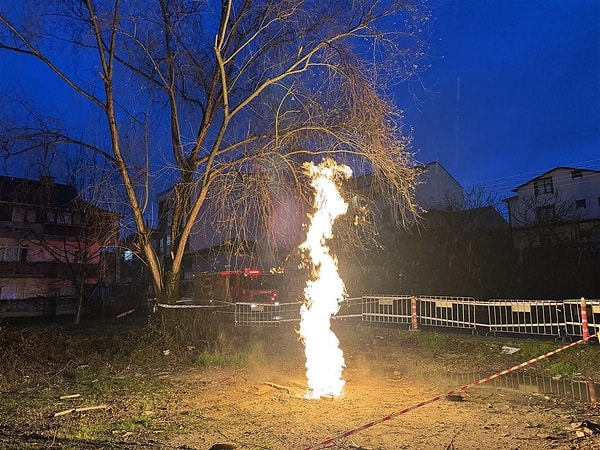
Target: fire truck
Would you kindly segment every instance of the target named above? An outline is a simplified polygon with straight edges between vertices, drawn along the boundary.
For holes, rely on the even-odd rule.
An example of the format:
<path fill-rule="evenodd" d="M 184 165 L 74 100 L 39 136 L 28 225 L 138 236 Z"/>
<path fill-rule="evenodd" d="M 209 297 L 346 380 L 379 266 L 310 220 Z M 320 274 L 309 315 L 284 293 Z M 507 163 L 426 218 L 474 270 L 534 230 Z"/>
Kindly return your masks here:
<path fill-rule="evenodd" d="M 246 268 L 239 270 L 224 270 L 216 272 L 205 272 L 194 275 L 194 290 L 199 299 L 206 299 L 219 300 L 231 302 L 254 303 L 274 303 L 278 302 L 279 296 L 280 274 L 274 274 L 255 269 Z"/>

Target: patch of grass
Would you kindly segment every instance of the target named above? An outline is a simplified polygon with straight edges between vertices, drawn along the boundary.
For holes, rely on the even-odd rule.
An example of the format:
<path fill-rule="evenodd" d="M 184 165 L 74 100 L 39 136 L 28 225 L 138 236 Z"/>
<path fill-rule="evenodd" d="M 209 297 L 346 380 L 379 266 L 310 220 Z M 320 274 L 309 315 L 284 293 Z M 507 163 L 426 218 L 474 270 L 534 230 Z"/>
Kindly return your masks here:
<path fill-rule="evenodd" d="M 578 370 L 576 365 L 568 362 L 559 361 L 551 364 L 547 367 L 546 367 L 545 371 L 549 376 L 553 377 L 557 376 L 566 377 L 571 376 L 577 372 Z"/>
<path fill-rule="evenodd" d="M 93 330 L 82 330 L 78 333 L 74 333 L 69 336 L 66 346 L 66 353 L 73 360 L 84 362 L 91 365 L 98 365 L 110 360 L 112 367 L 126 367 L 132 365 L 151 365 L 157 361 L 157 357 L 160 353 L 160 336 L 155 328 L 149 326 L 132 330 L 108 330 L 104 333 Z"/>
<path fill-rule="evenodd" d="M 196 360 L 197 367 L 241 367 L 247 364 L 248 360 L 248 355 L 242 352 L 226 353 L 205 351 L 199 354 Z"/>
<path fill-rule="evenodd" d="M 110 441 L 114 440 L 115 436 L 128 432 L 133 433 L 152 427 L 152 418 L 141 415 L 136 415 L 119 422 L 105 423 L 82 423 L 70 430 L 64 429 L 59 433 L 61 438 L 72 440 L 99 441 Z"/>
<path fill-rule="evenodd" d="M 92 391 L 96 394 L 101 396 L 108 395 L 117 392 L 121 395 L 147 394 L 159 391 L 164 387 L 164 381 L 157 378 L 130 376 L 125 376 L 121 377 L 115 376 L 113 377 L 105 378 L 94 382 L 89 385 Z"/>
<path fill-rule="evenodd" d="M 520 359 L 528 360 L 543 355 L 556 349 L 562 345 L 552 342 L 546 342 L 530 341 L 522 340 L 524 341 L 506 343 L 506 345 L 513 347 L 520 348 L 520 351 L 515 355 L 520 357 Z"/>
<path fill-rule="evenodd" d="M 235 340 L 230 336 L 220 333 L 213 342 L 208 345 L 206 349 L 198 355 L 195 362 L 198 367 L 240 367 L 246 365 L 249 359 L 248 351 L 240 350 L 236 344 Z"/>
<path fill-rule="evenodd" d="M 397 332 L 397 338 L 401 345 L 408 345 L 414 349 L 420 350 L 424 355 L 436 357 L 443 354 L 460 352 L 464 350 L 465 346 L 460 337 L 446 333 L 427 331 L 412 331 L 402 330 Z"/>

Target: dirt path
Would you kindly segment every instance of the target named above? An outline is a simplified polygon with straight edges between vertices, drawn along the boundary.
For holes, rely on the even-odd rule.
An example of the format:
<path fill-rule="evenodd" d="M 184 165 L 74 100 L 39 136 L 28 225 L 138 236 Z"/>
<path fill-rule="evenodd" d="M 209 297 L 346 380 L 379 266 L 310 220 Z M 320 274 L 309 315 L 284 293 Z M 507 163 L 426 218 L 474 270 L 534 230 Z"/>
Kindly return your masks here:
<path fill-rule="evenodd" d="M 17 383 L 4 383 L 0 375 L 0 448 L 7 449 L 208 449 L 278 450 L 320 448 L 319 444 L 345 433 L 347 437 L 327 443 L 326 448 L 377 450 L 413 449 L 465 450 L 475 449 L 600 449 L 600 435 L 582 426 L 582 422 L 600 423 L 600 412 L 596 406 L 537 392 L 495 388 L 490 384 L 472 388 L 452 398 L 443 395 L 460 386 L 453 375 L 474 367 L 464 358 L 468 351 L 444 352 L 433 359 L 408 346 L 406 341 L 393 340 L 393 332 L 378 332 L 344 344 L 346 363 L 344 378 L 347 382 L 343 397 L 334 399 L 309 400 L 304 398 L 305 373 L 302 351 L 294 337 L 284 343 L 282 332 L 265 335 L 282 340 L 266 342 L 264 336 L 257 338 L 256 348 L 243 368 L 195 368 L 188 365 L 156 364 L 152 367 L 127 367 L 116 373 L 108 372 L 104 378 L 83 375 L 92 368 L 72 363 L 58 374 L 23 378 Z M 72 413 L 54 417 L 53 413 L 69 407 L 68 405 L 107 405 L 106 409 Z M 60 393 L 81 393 L 78 400 L 58 400 Z M 174 356 L 160 353 L 165 362 Z"/>
<path fill-rule="evenodd" d="M 203 429 L 192 429 L 168 441 L 170 445 L 206 449 L 219 442 L 231 442 L 241 449 L 293 449 L 316 448 L 325 441 L 344 433 L 353 433 L 326 445 L 331 448 L 356 449 L 583 449 L 600 449 L 600 435 L 587 434 L 580 424 L 585 420 L 598 423 L 598 410 L 590 404 L 583 404 L 537 393 L 526 393 L 482 385 L 453 397 L 430 401 L 457 388 L 450 378 L 443 375 L 439 364 L 426 365 L 382 343 L 367 353 L 346 351 L 347 368 L 344 373 L 347 382 L 343 398 L 314 400 L 303 399 L 304 372 L 301 360 L 287 365 L 255 368 L 231 372 L 211 371 L 202 373 L 199 378 L 192 374 L 185 376 L 189 383 L 194 377 L 200 384 L 182 396 L 181 409 L 201 415 L 204 425 Z M 411 411 L 388 420 L 383 419 L 407 408 Z M 364 428 L 373 421 L 382 423 Z M 416 406 L 423 402 L 430 402 L 420 408 Z"/>

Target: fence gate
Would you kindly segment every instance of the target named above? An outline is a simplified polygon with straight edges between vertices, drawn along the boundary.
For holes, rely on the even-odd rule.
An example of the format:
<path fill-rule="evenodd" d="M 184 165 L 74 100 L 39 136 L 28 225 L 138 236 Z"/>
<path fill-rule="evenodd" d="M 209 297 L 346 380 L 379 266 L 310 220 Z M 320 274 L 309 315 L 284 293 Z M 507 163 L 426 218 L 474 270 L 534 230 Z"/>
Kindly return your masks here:
<path fill-rule="evenodd" d="M 411 296 L 366 295 L 362 297 L 362 318 L 363 322 L 387 323 L 400 324 L 406 324 L 410 325 L 412 323 Z"/>
<path fill-rule="evenodd" d="M 583 336 L 582 321 L 582 303 L 581 299 L 567 299 L 562 302 L 564 306 L 564 319 L 566 335 L 569 336 Z M 585 299 L 588 325 L 588 334 L 591 335 L 598 333 L 600 330 L 600 300 L 596 299 Z"/>
<path fill-rule="evenodd" d="M 442 327 L 448 327 L 470 329 L 476 329 L 476 304 L 474 298 L 464 297 L 418 296 L 417 300 L 419 315 L 419 322 L 421 325 Z"/>
<path fill-rule="evenodd" d="M 495 299 L 485 303 L 488 310 L 488 325 L 490 333 L 502 333 L 533 334 L 537 335 L 559 337 L 564 331 L 562 308 L 562 303 L 551 300 L 513 300 Z"/>
<path fill-rule="evenodd" d="M 275 327 L 280 326 L 281 320 L 280 304 L 244 303 L 235 303 L 234 317 L 235 317 L 235 326 L 271 326 Z"/>

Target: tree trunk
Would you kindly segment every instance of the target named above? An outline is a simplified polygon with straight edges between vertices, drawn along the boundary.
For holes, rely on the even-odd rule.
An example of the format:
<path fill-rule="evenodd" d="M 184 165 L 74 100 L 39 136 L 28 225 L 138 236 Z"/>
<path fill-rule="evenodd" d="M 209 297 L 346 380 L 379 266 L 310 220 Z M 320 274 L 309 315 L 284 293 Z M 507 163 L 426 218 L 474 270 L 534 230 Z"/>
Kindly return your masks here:
<path fill-rule="evenodd" d="M 84 277 L 80 277 L 80 279 L 77 287 L 78 301 L 77 308 L 74 320 L 74 325 L 79 325 L 81 318 L 83 309 L 84 297 Z"/>

